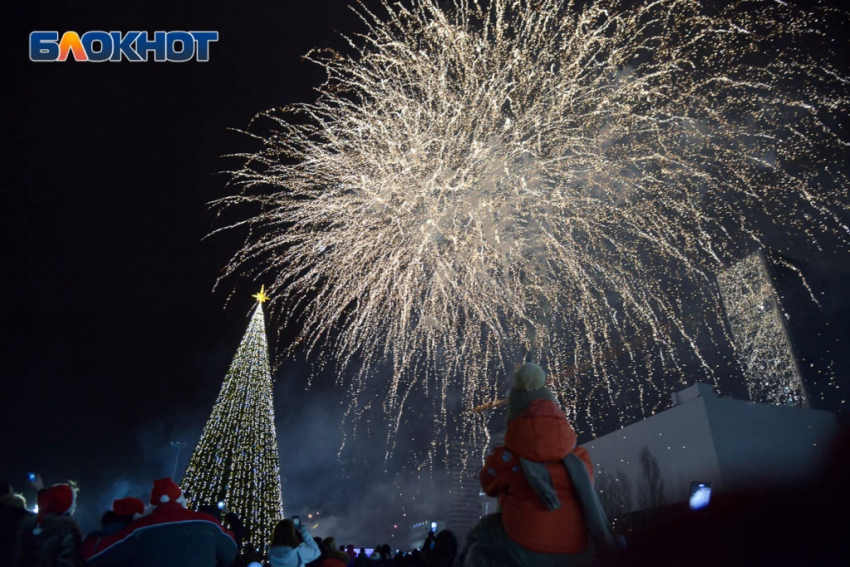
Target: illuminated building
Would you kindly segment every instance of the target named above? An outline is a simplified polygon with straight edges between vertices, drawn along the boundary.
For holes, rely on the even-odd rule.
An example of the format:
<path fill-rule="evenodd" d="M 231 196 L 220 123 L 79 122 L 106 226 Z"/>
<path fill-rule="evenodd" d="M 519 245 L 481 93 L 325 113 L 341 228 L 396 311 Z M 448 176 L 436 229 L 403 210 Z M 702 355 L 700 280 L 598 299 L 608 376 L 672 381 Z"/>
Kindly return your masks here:
<path fill-rule="evenodd" d="M 744 373 L 750 399 L 758 402 L 809 407 L 809 403 L 794 349 L 784 321 L 785 315 L 769 271 L 767 261 L 762 251 L 757 251 L 723 271 L 717 278 L 737 357 Z"/>

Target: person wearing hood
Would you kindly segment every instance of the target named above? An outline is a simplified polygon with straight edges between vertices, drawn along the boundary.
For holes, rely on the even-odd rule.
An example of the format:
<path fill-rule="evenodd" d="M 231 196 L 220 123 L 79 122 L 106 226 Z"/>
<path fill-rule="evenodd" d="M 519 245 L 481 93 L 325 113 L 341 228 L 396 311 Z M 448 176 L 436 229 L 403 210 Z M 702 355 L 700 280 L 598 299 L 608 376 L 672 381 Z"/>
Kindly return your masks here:
<path fill-rule="evenodd" d="M 101 519 L 101 529 L 90 533 L 82 540 L 83 557 L 91 556 L 99 546 L 102 538 L 114 535 L 131 524 L 133 520 L 144 515 L 146 510 L 144 502 L 140 498 L 130 497 L 113 500 L 112 509 L 104 513 Z"/>
<path fill-rule="evenodd" d="M 528 361 L 517 369 L 508 399 L 507 428 L 503 444 L 492 449 L 480 474 L 481 487 L 488 496 L 498 497 L 501 511 L 482 518 L 469 534 L 464 551 L 463 564 L 469 567 L 481 565 L 510 565 L 514 567 L 570 567 L 590 564 L 596 549 L 610 549 L 617 545 L 592 484 L 593 468 L 588 451 L 576 445 L 576 435 L 551 391 L 545 387 L 546 373 L 541 367 Z"/>
<path fill-rule="evenodd" d="M 0 481 L 0 567 L 7 567 L 11 565 L 15 545 L 15 541 L 19 523 L 25 518 L 34 515 L 26 509 L 26 502 L 23 496 L 15 493 L 11 484 L 7 481 Z"/>
<path fill-rule="evenodd" d="M 300 540 L 293 520 L 283 519 L 275 526 L 269 550 L 270 567 L 302 567 L 308 563 L 317 559 L 321 556 L 321 551 L 305 525 L 300 525 Z"/>
<path fill-rule="evenodd" d="M 423 557 L 428 567 L 450 567 L 454 566 L 458 552 L 458 539 L 451 530 L 445 529 L 433 536 L 433 546 L 429 545 L 424 545 L 421 551 Z"/>
<path fill-rule="evenodd" d="M 70 482 L 53 486 L 39 491 L 37 497 L 38 511 L 37 515 L 27 517 L 20 521 L 14 560 L 13 564 L 17 567 L 77 567 L 82 565 L 81 548 L 82 533 L 76 521 L 71 517 L 76 507 L 77 490 L 75 485 Z"/>

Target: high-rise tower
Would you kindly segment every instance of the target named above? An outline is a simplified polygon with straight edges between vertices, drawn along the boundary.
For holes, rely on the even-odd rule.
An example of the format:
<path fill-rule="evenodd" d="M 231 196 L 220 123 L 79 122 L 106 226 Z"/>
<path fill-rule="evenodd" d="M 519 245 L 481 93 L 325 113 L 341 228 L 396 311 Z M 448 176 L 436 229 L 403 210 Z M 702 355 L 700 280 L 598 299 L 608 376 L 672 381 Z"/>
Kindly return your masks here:
<path fill-rule="evenodd" d="M 784 313 L 763 252 L 759 250 L 736 263 L 718 275 L 718 283 L 737 357 L 744 372 L 747 387 L 751 400 L 758 402 L 805 407 L 810 407 L 796 355 L 786 326 Z"/>

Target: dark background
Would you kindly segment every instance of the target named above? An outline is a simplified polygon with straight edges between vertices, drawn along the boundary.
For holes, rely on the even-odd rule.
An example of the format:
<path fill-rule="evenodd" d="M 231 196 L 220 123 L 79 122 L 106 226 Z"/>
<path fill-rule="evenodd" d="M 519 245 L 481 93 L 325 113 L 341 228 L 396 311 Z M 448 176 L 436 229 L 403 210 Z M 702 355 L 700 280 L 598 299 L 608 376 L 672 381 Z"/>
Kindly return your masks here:
<path fill-rule="evenodd" d="M 2 246 L 0 312 L 2 319 L 0 474 L 33 499 L 25 484 L 26 470 L 38 470 L 48 484 L 75 477 L 81 483 L 80 516 L 84 530 L 94 529 L 99 515 L 118 496 L 146 494 L 153 479 L 171 474 L 175 455 L 170 440 L 196 441 L 247 323 L 260 282 L 231 277 L 213 291 L 217 278 L 245 235 L 236 231 L 203 239 L 222 224 L 206 204 L 231 192 L 221 171 L 237 167 L 239 161 L 221 156 L 253 148 L 250 138 L 229 129 L 245 129 L 255 113 L 292 102 L 313 100 L 324 73 L 301 58 L 312 47 L 346 48 L 338 33 L 364 30 L 345 0 L 269 0 L 237 2 L 5 2 L 0 10 L 5 42 L 2 82 Z M 332 387 L 333 375 L 320 375 L 308 389 L 306 365 L 282 363 L 274 379 L 286 515 L 319 512 L 323 520 L 315 533 L 370 547 L 392 538 L 394 523 L 428 513 L 428 491 L 415 471 L 399 473 L 394 463 L 385 464 L 386 440 L 380 423 L 366 429 L 340 454 L 347 391 Z M 218 30 L 208 63 L 34 64 L 27 58 L 28 34 L 34 30 Z M 785 274 L 794 332 L 803 356 L 846 376 L 849 358 L 839 343 L 848 336 L 849 255 L 829 253 L 820 258 L 794 258 L 814 279 L 826 307 L 814 308 Z M 403 456 L 415 451 L 415 435 L 407 434 L 397 451 Z M 829 389 L 828 409 L 841 410 L 844 397 Z M 269 322 L 273 354 L 277 321 Z M 178 462 L 178 477 L 188 457 L 188 450 Z"/>
<path fill-rule="evenodd" d="M 75 477 L 82 487 L 79 515 L 85 529 L 91 529 L 115 496 L 146 494 L 153 479 L 171 474 L 175 456 L 170 440 L 197 440 L 248 320 L 260 283 L 233 276 L 213 291 L 217 278 L 245 234 L 234 232 L 202 239 L 223 224 L 206 203 L 232 193 L 220 172 L 238 166 L 239 160 L 220 156 L 253 149 L 251 138 L 230 129 L 245 129 L 255 113 L 292 102 L 312 100 L 325 75 L 318 67 L 301 59 L 313 47 L 345 48 L 338 32 L 363 31 L 363 25 L 342 0 L 220 3 L 165 1 L 122 4 L 109 2 L 4 4 L 0 11 L 9 50 L 2 72 L 3 237 L 2 294 L 2 477 L 8 478 L 33 501 L 34 493 L 25 486 L 25 471 L 38 470 L 48 484 Z M 357 448 L 339 465 L 345 390 L 330 387 L 333 375 L 319 376 L 308 391 L 306 366 L 290 362 L 276 374 L 275 395 L 287 514 L 346 515 L 358 509 L 357 522 L 326 520 L 316 529 L 371 547 L 390 535 L 394 515 L 385 505 L 401 481 L 384 469 L 385 436 L 361 434 Z M 27 59 L 28 34 L 34 30 L 218 30 L 208 63 L 162 64 L 151 63 L 35 64 Z M 354 487 L 340 480 L 363 469 L 373 480 Z M 276 321 L 269 321 L 269 338 L 275 352 Z M 178 478 L 190 453 L 185 450 L 178 465 Z"/>

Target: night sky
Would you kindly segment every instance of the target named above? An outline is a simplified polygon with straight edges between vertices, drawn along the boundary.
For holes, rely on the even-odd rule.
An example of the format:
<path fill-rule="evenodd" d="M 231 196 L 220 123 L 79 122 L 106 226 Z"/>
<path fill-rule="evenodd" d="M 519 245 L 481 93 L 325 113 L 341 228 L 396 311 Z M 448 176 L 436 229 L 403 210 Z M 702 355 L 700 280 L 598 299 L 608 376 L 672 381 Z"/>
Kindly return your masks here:
<path fill-rule="evenodd" d="M 223 172 L 240 162 L 220 156 L 252 148 L 250 138 L 229 129 L 244 129 L 257 112 L 292 102 L 311 100 L 324 74 L 301 58 L 311 47 L 344 47 L 337 32 L 363 29 L 343 0 L 221 3 L 213 9 L 200 2 L 82 3 L 35 2 L 18 9 L 2 8 L 10 49 L 3 73 L 3 158 L 7 161 L 4 197 L 3 356 L 2 468 L 0 474 L 33 499 L 24 482 L 27 470 L 39 470 L 48 484 L 75 477 L 81 485 L 80 513 L 85 529 L 93 529 L 101 512 L 119 492 L 142 496 L 153 479 L 171 474 L 175 455 L 170 440 L 197 440 L 246 325 L 260 282 L 232 278 L 213 291 L 218 276 L 244 235 L 235 233 L 201 240 L 221 223 L 206 203 L 229 194 Z M 287 514 L 347 512 L 354 499 L 339 482 L 337 464 L 344 392 L 327 387 L 323 376 L 306 392 L 307 368 L 288 364 L 274 378 Z M 30 30 L 219 30 L 209 63 L 34 64 L 27 59 L 27 43 Z M 385 500 L 384 437 L 361 447 L 379 486 L 366 507 Z M 367 500 L 371 493 L 360 484 L 356 494 Z M 185 452 L 178 465 L 178 477 L 189 456 Z M 335 531 L 352 534 L 350 525 Z"/>
<path fill-rule="evenodd" d="M 217 277 L 244 237 L 239 231 L 203 239 L 222 224 L 206 204 L 231 193 L 221 172 L 238 166 L 238 160 L 220 156 L 254 148 L 249 137 L 231 130 L 246 128 L 255 113 L 292 102 L 312 100 L 324 76 L 318 67 L 300 59 L 311 47 L 345 47 L 338 33 L 364 29 L 344 0 L 257 1 L 208 3 L 173 0 L 150 2 L 21 2 L 0 8 L 5 43 L 2 77 L 3 242 L 2 289 L 2 422 L 0 474 L 25 493 L 31 506 L 34 493 L 24 485 L 27 470 L 38 470 L 48 484 L 74 478 L 81 484 L 80 515 L 84 530 L 94 529 L 99 515 L 116 497 L 147 494 L 151 480 L 171 474 L 174 458 L 171 440 L 194 441 L 199 435 L 248 320 L 260 282 L 230 277 L 213 292 Z M 398 487 L 405 489 L 405 477 L 385 472 L 383 434 L 360 436 L 347 475 L 337 463 L 346 393 L 332 387 L 332 376 L 320 376 L 308 390 L 304 364 L 282 364 L 274 379 L 286 515 L 316 511 L 332 517 L 316 532 L 370 547 L 389 537 Z M 218 30 L 208 63 L 35 64 L 27 58 L 28 34 L 35 30 Z M 846 289 L 850 286 L 850 258 L 829 251 L 821 257 L 799 258 L 827 299 L 822 311 L 796 306 L 807 329 L 830 322 L 829 341 L 848 338 Z M 838 371 L 849 369 L 848 354 L 832 348 Z M 178 477 L 189 455 L 178 462 Z M 788 295 L 800 295 L 790 282 Z"/>

